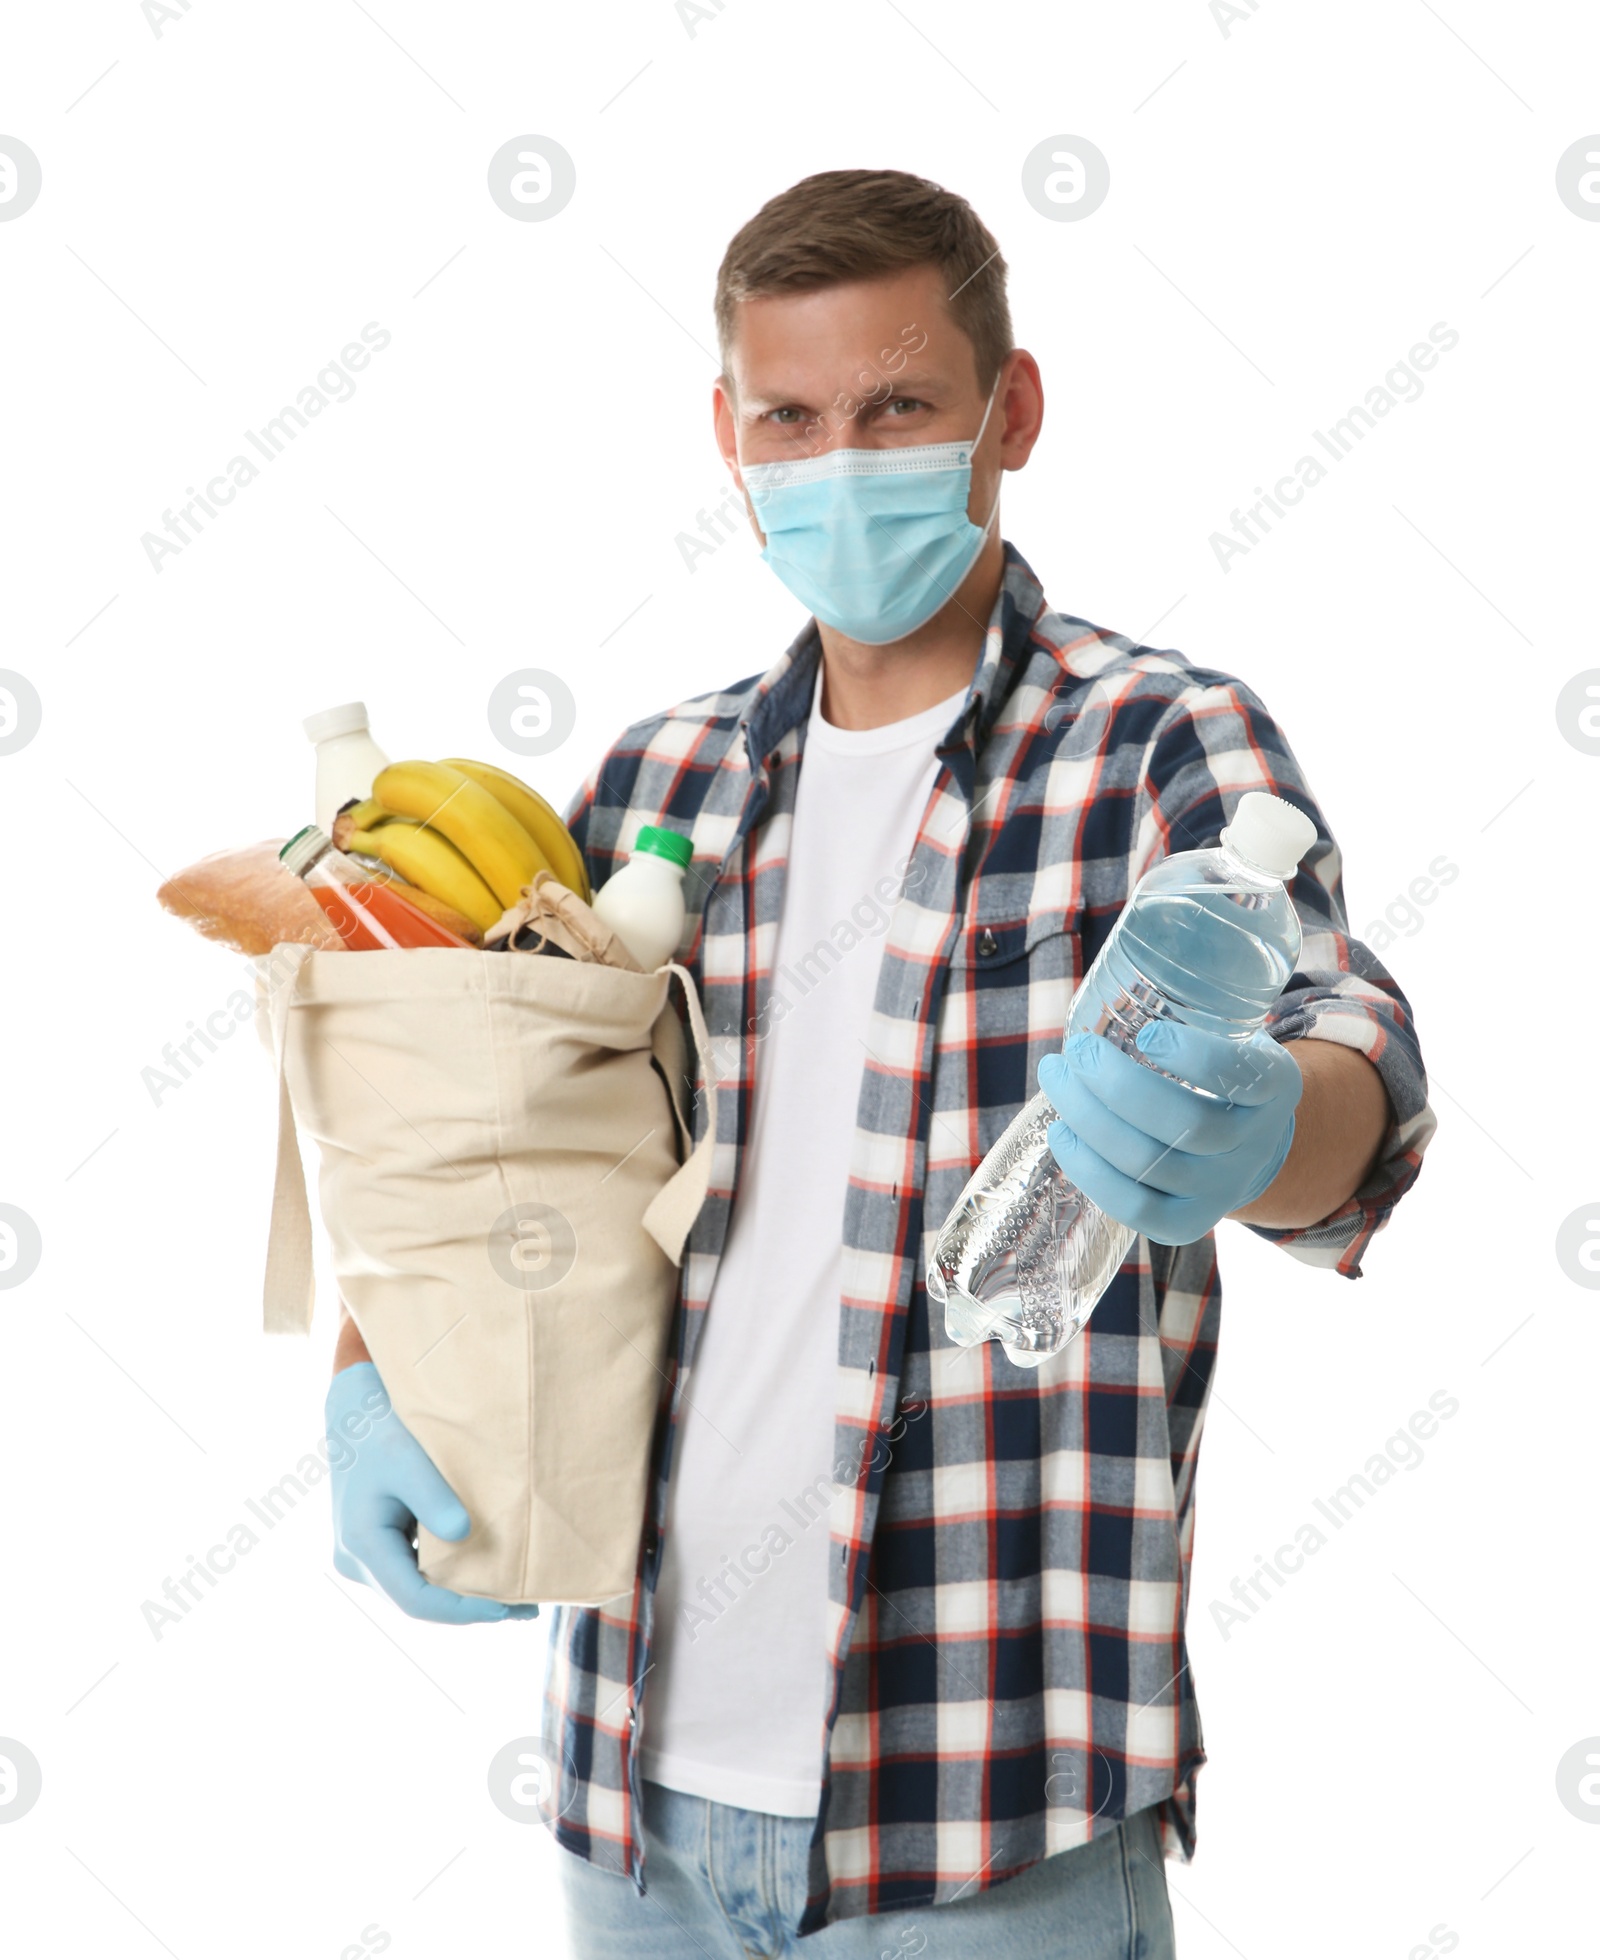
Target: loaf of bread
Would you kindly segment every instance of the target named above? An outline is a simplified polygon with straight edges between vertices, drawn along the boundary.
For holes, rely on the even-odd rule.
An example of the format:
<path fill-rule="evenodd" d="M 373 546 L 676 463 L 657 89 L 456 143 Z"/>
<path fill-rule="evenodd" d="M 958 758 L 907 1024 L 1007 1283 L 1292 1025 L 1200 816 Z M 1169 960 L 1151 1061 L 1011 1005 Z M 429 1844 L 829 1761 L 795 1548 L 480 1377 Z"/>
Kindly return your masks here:
<path fill-rule="evenodd" d="M 156 894 L 163 908 L 193 925 L 202 935 L 245 955 L 263 955 L 282 942 L 304 942 L 320 948 L 340 948 L 344 943 L 302 880 L 283 866 L 277 855 L 285 839 L 276 839 L 209 855 L 163 883 Z"/>

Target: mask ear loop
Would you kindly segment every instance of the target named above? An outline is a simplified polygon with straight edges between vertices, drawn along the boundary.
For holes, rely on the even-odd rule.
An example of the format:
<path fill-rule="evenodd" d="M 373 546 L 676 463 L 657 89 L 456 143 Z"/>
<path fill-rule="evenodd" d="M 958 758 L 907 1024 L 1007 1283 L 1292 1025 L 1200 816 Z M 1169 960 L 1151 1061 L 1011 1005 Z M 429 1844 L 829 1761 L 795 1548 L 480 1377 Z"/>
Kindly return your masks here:
<path fill-rule="evenodd" d="M 735 451 L 734 462 L 738 472 L 738 481 L 734 486 L 747 500 L 759 523 L 762 504 L 761 485 L 751 486 L 748 480 L 747 468 L 743 461 L 740 443 L 739 420 L 735 410 L 734 417 Z M 779 472 L 775 484 L 780 485 L 787 480 L 786 476 L 787 464 L 780 462 L 772 464 L 759 464 L 751 466 L 757 470 L 771 470 Z"/>
<path fill-rule="evenodd" d="M 998 389 L 998 373 L 978 429 L 969 450 L 969 468 L 980 443 L 990 415 Z M 1003 476 L 1003 470 L 997 485 L 995 498 L 981 533 L 986 536 L 998 509 Z"/>
<path fill-rule="evenodd" d="M 998 382 L 999 378 L 997 374 L 981 420 L 979 429 L 971 444 L 971 450 L 973 457 L 981 442 L 998 390 Z"/>
<path fill-rule="evenodd" d="M 730 411 L 732 416 L 735 441 L 734 463 L 737 473 L 737 480 L 734 486 L 742 497 L 748 501 L 750 509 L 756 511 L 759 518 L 759 509 L 755 492 L 748 486 L 740 445 L 740 419 L 737 407 L 730 401 Z"/>

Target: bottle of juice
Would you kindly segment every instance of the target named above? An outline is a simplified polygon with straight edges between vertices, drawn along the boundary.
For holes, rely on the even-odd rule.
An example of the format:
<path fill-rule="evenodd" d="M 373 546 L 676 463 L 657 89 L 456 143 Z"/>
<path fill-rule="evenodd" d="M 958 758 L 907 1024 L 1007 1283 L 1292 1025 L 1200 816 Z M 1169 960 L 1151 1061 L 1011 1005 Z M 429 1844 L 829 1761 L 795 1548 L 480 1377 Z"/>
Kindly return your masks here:
<path fill-rule="evenodd" d="M 682 878 L 694 852 L 690 837 L 660 826 L 644 826 L 637 835 L 628 860 L 596 893 L 591 908 L 622 940 L 642 968 L 651 972 L 674 955 L 686 920 Z"/>
<path fill-rule="evenodd" d="M 314 822 L 326 834 L 331 834 L 334 818 L 341 806 L 352 799 L 366 799 L 377 774 L 388 765 L 389 759 L 378 747 L 370 734 L 367 707 L 358 701 L 329 708 L 304 719 L 305 734 L 316 747 Z"/>
<path fill-rule="evenodd" d="M 302 878 L 350 950 L 365 950 L 469 946 L 470 942 L 453 933 L 407 901 L 393 885 L 372 882 L 372 874 L 334 847 L 322 829 L 310 824 L 289 840 L 278 854 L 286 868 Z"/>

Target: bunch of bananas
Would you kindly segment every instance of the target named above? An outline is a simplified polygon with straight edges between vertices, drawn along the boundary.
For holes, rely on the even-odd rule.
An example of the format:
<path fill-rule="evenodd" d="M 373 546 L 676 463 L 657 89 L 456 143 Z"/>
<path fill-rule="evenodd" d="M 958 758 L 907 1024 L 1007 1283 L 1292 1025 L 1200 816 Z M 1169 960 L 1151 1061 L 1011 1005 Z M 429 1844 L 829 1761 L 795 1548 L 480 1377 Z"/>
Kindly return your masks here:
<path fill-rule="evenodd" d="M 592 895 L 581 852 L 555 808 L 518 778 L 490 764 L 452 757 L 440 762 L 402 761 L 380 771 L 366 800 L 346 805 L 335 820 L 333 843 L 341 850 L 380 862 L 434 905 L 423 907 L 438 917 L 442 908 L 469 923 L 473 940 L 496 922 L 540 870 L 547 870 L 587 902 Z"/>

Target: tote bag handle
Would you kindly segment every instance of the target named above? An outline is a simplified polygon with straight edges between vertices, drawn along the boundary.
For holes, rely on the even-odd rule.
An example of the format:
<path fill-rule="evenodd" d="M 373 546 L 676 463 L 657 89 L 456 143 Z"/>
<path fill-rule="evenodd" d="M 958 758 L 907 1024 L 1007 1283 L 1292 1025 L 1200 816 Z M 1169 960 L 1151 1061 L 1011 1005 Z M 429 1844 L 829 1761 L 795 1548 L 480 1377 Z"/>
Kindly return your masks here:
<path fill-rule="evenodd" d="M 706 1128 L 698 1143 L 692 1143 L 693 1127 L 688 1113 L 681 1106 L 681 1073 L 672 1054 L 662 1055 L 662 1046 L 675 1047 L 676 1018 L 670 1012 L 670 1000 L 664 1004 L 653 1031 L 653 1048 L 671 1085 L 673 1113 L 689 1151 L 685 1160 L 657 1193 L 643 1215 L 643 1225 L 675 1267 L 681 1264 L 682 1250 L 707 1193 L 717 1134 L 717 1073 L 697 988 L 687 969 L 671 961 L 665 970 L 678 981 L 685 1001 L 697 1056 L 696 1076 L 706 1096 Z"/>
<path fill-rule="evenodd" d="M 307 1333 L 312 1325 L 314 1298 L 312 1225 L 293 1107 L 284 1062 L 290 1008 L 309 946 L 287 944 L 275 948 L 271 958 L 274 976 L 269 984 L 268 1005 L 272 1060 L 278 1091 L 277 1146 L 263 1304 L 263 1323 L 266 1333 Z"/>

